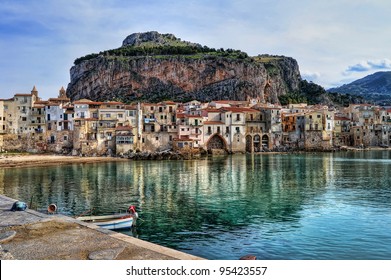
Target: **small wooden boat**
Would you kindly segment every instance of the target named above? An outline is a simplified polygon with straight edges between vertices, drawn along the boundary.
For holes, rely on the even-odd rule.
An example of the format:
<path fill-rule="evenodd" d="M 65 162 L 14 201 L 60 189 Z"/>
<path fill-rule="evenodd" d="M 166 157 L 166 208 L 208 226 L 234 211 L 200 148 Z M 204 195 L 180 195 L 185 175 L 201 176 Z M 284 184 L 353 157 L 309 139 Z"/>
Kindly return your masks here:
<path fill-rule="evenodd" d="M 138 215 L 134 206 L 130 206 L 127 213 L 101 216 L 83 216 L 76 218 L 77 220 L 89 223 L 92 223 L 103 228 L 112 230 L 113 229 L 128 229 L 135 225 Z"/>

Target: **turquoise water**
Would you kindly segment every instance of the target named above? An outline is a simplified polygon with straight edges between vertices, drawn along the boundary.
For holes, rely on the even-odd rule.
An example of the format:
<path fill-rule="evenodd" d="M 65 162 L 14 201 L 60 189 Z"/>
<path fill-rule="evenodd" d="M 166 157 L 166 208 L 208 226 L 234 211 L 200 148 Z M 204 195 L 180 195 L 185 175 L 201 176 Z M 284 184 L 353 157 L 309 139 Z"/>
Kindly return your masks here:
<path fill-rule="evenodd" d="M 33 208 L 44 209 L 51 203 L 56 203 L 60 212 L 70 215 L 76 215 L 91 209 L 97 214 L 107 214 L 126 210 L 131 203 L 137 206 L 141 219 L 136 231 L 123 231 L 123 233 L 209 259 L 237 259 L 246 254 L 253 254 L 262 259 L 391 259 L 391 180 L 389 176 L 391 169 L 391 154 L 388 150 L 367 152 L 272 155 L 237 155 L 190 161 L 138 161 L 102 163 L 0 170 L 0 193 L 33 204 Z"/>

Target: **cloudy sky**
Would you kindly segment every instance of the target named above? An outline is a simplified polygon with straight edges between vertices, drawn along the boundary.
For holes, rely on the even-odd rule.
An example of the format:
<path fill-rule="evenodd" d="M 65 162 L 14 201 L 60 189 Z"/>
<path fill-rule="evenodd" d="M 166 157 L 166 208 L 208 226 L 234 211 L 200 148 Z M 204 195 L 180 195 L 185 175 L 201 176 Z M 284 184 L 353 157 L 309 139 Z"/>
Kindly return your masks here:
<path fill-rule="evenodd" d="M 134 32 L 156 31 L 163 33 L 172 33 L 183 40 L 195 42 L 215 48 L 228 48 L 239 49 L 251 55 L 270 54 L 291 56 L 298 61 L 302 77 L 328 88 L 346 83 L 378 71 L 391 71 L 391 1 L 387 0 L 239 0 L 189 0 L 185 1 L 119 0 L 33 0 L 29 1 L 13 0 L 0 0 L 0 98 L 10 98 L 16 93 L 29 93 L 35 84 L 42 98 L 56 97 L 62 85 L 66 88 L 69 82 L 69 71 L 75 59 L 86 54 L 119 47 L 126 36 Z"/>

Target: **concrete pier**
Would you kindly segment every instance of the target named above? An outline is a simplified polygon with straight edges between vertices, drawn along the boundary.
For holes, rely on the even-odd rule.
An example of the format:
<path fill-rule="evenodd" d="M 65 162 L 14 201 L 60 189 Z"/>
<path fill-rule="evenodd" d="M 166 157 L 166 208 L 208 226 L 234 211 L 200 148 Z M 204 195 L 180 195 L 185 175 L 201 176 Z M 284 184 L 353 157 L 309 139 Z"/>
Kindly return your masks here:
<path fill-rule="evenodd" d="M 16 200 L 0 195 L 0 259 L 41 260 L 87 260 L 87 259 L 98 260 L 201 260 L 201 258 L 184 253 L 122 234 L 109 230 L 103 229 L 91 224 L 84 223 L 67 216 L 57 214 L 49 215 L 28 209 L 24 211 L 9 211 Z"/>

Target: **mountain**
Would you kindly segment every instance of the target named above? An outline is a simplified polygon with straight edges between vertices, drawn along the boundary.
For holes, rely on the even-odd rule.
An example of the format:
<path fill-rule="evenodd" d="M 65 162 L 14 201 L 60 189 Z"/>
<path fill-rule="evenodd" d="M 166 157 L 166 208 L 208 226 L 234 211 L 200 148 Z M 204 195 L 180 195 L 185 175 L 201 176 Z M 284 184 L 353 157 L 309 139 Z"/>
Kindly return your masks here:
<path fill-rule="evenodd" d="M 67 89 L 68 96 L 73 100 L 84 98 L 98 101 L 111 100 L 117 100 L 125 102 L 138 101 L 158 102 L 164 100 L 171 100 L 183 102 L 195 99 L 203 101 L 230 99 L 235 100 L 245 100 L 258 97 L 259 101 L 277 103 L 278 97 L 299 90 L 301 78 L 298 65 L 295 59 L 283 56 L 259 55 L 255 57 L 250 57 L 242 51 L 230 49 L 216 49 L 194 43 L 184 41 L 171 34 L 161 34 L 155 31 L 150 32 L 132 34 L 125 38 L 121 47 L 94 54 L 90 54 L 76 59 L 73 66 L 70 70 L 71 79 Z"/>
<path fill-rule="evenodd" d="M 382 102 L 391 100 L 391 72 L 377 72 L 360 79 L 353 82 L 336 88 L 332 88 L 327 91 L 330 92 L 334 92 L 346 94 L 352 94 L 361 96 L 368 100 L 373 101 Z"/>

